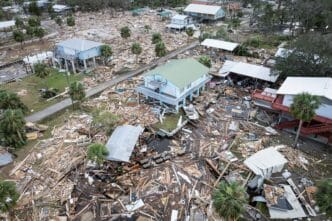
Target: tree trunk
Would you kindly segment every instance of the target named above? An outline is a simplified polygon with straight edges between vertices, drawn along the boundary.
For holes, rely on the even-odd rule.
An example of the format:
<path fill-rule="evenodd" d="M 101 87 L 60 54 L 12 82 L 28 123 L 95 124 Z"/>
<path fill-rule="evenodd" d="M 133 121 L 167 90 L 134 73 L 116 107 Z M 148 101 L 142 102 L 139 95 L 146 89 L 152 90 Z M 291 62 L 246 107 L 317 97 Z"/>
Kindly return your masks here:
<path fill-rule="evenodd" d="M 294 143 L 294 147 L 296 150 L 297 146 L 297 145 L 299 137 L 303 122 L 304 121 L 300 120 L 298 128 L 296 135 L 295 141 Z"/>

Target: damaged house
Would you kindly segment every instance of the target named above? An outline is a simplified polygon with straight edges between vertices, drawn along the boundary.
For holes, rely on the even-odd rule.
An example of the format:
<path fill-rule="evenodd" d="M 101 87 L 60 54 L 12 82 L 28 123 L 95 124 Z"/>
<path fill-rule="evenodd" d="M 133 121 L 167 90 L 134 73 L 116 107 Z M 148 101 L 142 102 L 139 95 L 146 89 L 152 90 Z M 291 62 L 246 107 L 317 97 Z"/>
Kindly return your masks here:
<path fill-rule="evenodd" d="M 136 89 L 138 93 L 143 94 L 148 99 L 152 99 L 159 102 L 161 105 L 165 104 L 174 108 L 178 111 L 180 107 L 186 106 L 186 101 L 187 97 L 191 101 L 194 97 L 199 96 L 200 92 L 205 89 L 205 85 L 209 82 L 211 78 L 208 74 L 209 70 L 208 68 L 192 58 L 182 59 L 172 60 L 146 73 L 144 77 L 144 85 L 140 86 Z"/>
<path fill-rule="evenodd" d="M 218 74 L 215 74 L 216 76 L 226 78 L 240 85 L 245 86 L 245 84 L 252 85 L 252 83 L 256 89 L 260 83 L 275 83 L 277 80 L 279 76 L 278 74 L 272 73 L 271 69 L 267 67 L 260 65 L 251 64 L 242 62 L 238 62 L 226 60 L 226 61 L 221 69 L 220 69 Z"/>
<path fill-rule="evenodd" d="M 310 136 L 323 142 L 332 143 L 332 78 L 316 77 L 288 77 L 278 90 L 267 88 L 263 90 L 257 90 L 252 94 L 256 105 L 276 111 L 280 112 L 280 123 L 275 127 L 279 129 L 296 129 L 299 123 L 299 121 L 293 118 L 290 114 L 289 108 L 293 102 L 294 97 L 298 94 L 305 92 L 320 97 L 321 105 L 316 111 L 316 115 L 312 121 L 305 123 L 301 129 L 301 134 L 305 136 Z"/>
<path fill-rule="evenodd" d="M 177 30 L 185 30 L 185 29 L 190 27 L 194 27 L 192 18 L 186 15 L 176 15 L 172 17 L 171 22 L 171 23 L 166 26 L 167 28 Z"/>
<path fill-rule="evenodd" d="M 65 68 L 67 71 L 71 71 L 75 73 L 82 70 L 86 70 L 90 67 L 96 68 L 96 58 L 101 56 L 101 46 L 104 44 L 88 40 L 78 39 L 69 39 L 56 44 L 54 52 L 54 58 L 53 62 L 54 66 L 58 65 L 60 69 Z"/>
<path fill-rule="evenodd" d="M 184 13 L 194 18 L 198 21 L 215 21 L 221 19 L 225 17 L 225 13 L 221 6 L 212 5 L 196 4 L 190 4 L 184 9 Z"/>

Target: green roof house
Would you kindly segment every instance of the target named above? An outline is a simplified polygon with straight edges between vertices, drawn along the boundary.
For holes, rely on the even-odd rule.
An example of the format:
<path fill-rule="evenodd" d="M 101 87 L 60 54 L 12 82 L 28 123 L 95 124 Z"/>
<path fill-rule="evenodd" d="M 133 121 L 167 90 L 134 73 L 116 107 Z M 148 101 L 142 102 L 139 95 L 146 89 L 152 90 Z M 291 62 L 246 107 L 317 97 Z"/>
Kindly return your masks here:
<path fill-rule="evenodd" d="M 208 75 L 209 69 L 191 57 L 186 59 L 182 59 L 172 60 L 148 72 L 144 76 L 144 85 L 139 86 L 137 89 L 138 92 L 142 94 L 148 99 L 156 100 L 163 104 L 173 107 L 177 110 L 182 106 L 186 106 L 186 99 L 192 100 L 194 96 L 199 96 L 200 91 L 204 90 L 206 83 L 210 81 L 210 76 Z"/>

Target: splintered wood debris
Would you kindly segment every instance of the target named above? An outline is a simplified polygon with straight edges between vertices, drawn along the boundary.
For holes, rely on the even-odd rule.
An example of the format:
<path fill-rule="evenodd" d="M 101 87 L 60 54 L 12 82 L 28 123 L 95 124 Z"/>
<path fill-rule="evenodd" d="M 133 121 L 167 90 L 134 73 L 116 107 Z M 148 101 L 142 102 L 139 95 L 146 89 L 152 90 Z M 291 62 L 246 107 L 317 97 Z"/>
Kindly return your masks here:
<path fill-rule="evenodd" d="M 91 114 L 71 115 L 63 125 L 54 128 L 50 139 L 40 141 L 26 158 L 14 168 L 11 174 L 16 181 L 21 194 L 17 207 L 17 217 L 32 217 L 36 220 L 60 219 L 83 220 L 87 217 L 96 220 L 125 217 L 146 218 L 152 220 L 194 220 L 196 216 L 203 220 L 216 216 L 212 206 L 211 194 L 220 181 L 238 182 L 244 187 L 253 177 L 252 172 L 242 163 L 246 158 L 259 151 L 272 145 L 277 136 L 266 132 L 265 128 L 252 123 L 257 110 L 244 104 L 243 96 L 249 96 L 246 90 L 216 84 L 194 100 L 193 104 L 200 116 L 199 120 L 192 121 L 170 139 L 158 137 L 153 125 L 158 122 L 158 117 L 152 110 L 155 104 L 148 103 L 144 98 L 138 96 L 134 90 L 141 81 L 139 77 L 127 81 L 105 91 L 98 97 L 89 100 L 83 103 L 84 108 L 97 109 L 101 108 L 121 117 L 120 124 L 141 125 L 146 128 L 135 148 L 130 159 L 130 163 L 107 161 L 101 166 L 97 166 L 86 159 L 87 146 L 91 143 L 105 143 L 108 138 L 105 131 L 95 128 Z M 300 155 L 297 151 L 285 146 L 280 150 L 290 162 L 290 168 L 306 168 L 308 156 Z M 248 215 L 259 213 L 258 209 L 248 208 Z M 307 187 L 307 192 L 312 189 Z"/>

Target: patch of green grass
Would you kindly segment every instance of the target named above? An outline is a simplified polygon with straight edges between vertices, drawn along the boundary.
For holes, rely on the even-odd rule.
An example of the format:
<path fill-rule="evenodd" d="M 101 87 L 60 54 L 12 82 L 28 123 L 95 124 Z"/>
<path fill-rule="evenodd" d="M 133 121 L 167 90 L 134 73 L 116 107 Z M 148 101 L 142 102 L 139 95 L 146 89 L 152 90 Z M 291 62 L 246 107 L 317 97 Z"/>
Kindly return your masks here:
<path fill-rule="evenodd" d="M 29 109 L 35 111 L 33 112 L 39 111 L 55 103 L 59 102 L 59 101 L 64 98 L 60 98 L 49 101 L 41 97 L 39 90 L 45 88 L 46 86 L 45 80 L 39 78 L 34 75 L 31 75 L 16 82 L 10 83 L 3 85 L 1 85 L 1 89 L 4 89 L 12 92 L 17 93 L 23 90 L 26 90 L 27 94 L 20 97 L 23 103 L 28 106 Z M 55 70 L 53 70 L 50 76 L 46 79 L 48 87 L 58 89 L 59 93 L 64 92 L 66 87 L 68 87 L 67 78 L 64 73 L 60 73 Z M 82 75 L 69 75 L 69 82 L 80 81 L 85 77 Z"/>
<path fill-rule="evenodd" d="M 152 126 L 157 129 L 162 129 L 169 132 L 173 131 L 177 126 L 180 116 L 182 116 L 182 121 L 186 120 L 185 119 L 183 115 L 184 114 L 180 112 L 176 114 L 168 114 L 164 116 L 163 123 L 158 122 Z"/>

